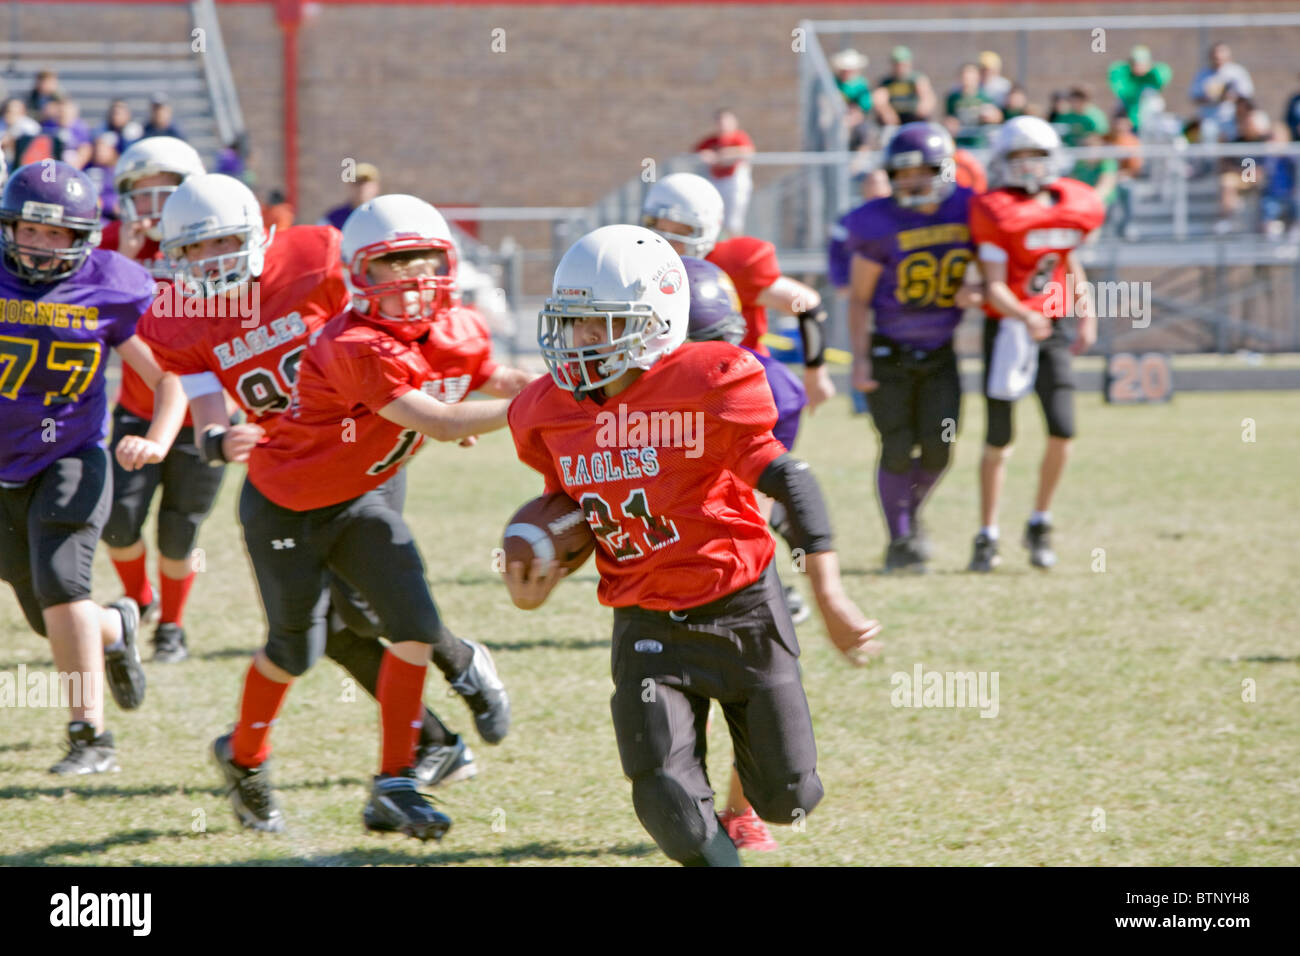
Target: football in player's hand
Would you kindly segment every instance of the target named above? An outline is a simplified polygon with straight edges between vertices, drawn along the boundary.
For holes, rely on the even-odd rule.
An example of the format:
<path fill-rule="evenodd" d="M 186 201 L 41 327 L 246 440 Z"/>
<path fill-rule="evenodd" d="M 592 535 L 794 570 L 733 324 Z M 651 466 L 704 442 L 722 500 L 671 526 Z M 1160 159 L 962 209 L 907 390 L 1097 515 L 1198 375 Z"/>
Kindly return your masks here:
<path fill-rule="evenodd" d="M 535 558 L 557 561 L 570 574 L 584 564 L 596 546 L 596 540 L 580 506 L 561 491 L 536 498 L 522 505 L 510 519 L 503 536 L 506 567 L 517 561 L 523 561 L 526 571 L 530 571 Z"/>

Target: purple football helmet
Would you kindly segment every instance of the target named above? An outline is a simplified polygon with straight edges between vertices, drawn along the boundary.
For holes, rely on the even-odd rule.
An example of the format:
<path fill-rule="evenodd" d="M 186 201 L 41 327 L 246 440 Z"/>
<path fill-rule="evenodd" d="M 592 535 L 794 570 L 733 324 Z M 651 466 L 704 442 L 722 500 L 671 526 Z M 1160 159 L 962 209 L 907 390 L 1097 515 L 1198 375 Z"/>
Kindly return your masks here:
<path fill-rule="evenodd" d="M 690 305 L 687 336 L 687 341 L 705 341 L 722 340 L 736 345 L 743 339 L 746 329 L 738 294 L 732 281 L 725 271 L 712 263 L 700 258 L 682 256 L 682 262 L 685 267 L 690 294 Z"/>
<path fill-rule="evenodd" d="M 8 271 L 31 283 L 51 283 L 67 278 L 79 269 L 101 239 L 99 192 L 83 172 L 64 162 L 52 160 L 42 160 L 19 168 L 7 181 L 0 197 L 0 258 Z M 74 232 L 74 241 L 70 247 L 54 248 L 19 243 L 16 233 L 21 222 L 59 227 Z"/>
<path fill-rule="evenodd" d="M 935 123 L 921 121 L 900 126 L 885 148 L 883 164 L 893 185 L 893 199 L 900 207 L 911 208 L 937 204 L 946 199 L 955 189 L 954 143 L 946 129 Z M 933 174 L 927 184 L 921 187 L 911 186 L 901 191 L 895 176 L 901 170 L 921 167 L 931 169 Z"/>

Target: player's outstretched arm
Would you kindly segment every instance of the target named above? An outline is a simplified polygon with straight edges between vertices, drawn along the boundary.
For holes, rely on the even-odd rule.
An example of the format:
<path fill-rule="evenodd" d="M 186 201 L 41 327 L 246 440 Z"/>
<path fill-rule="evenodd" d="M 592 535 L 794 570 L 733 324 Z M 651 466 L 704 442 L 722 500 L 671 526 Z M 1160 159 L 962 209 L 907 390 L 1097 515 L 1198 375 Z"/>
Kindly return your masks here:
<path fill-rule="evenodd" d="M 835 388 L 824 364 L 826 311 L 818 292 L 810 286 L 783 275 L 759 294 L 757 302 L 761 305 L 789 312 L 799 320 L 804 349 L 805 368 L 804 385 L 808 400 L 808 409 L 811 414 L 821 404 L 835 395 Z"/>
<path fill-rule="evenodd" d="M 456 441 L 476 435 L 504 428 L 507 422 L 508 400 L 499 400 L 467 402 L 449 405 L 419 391 L 411 390 L 378 410 L 380 415 L 404 428 L 413 429 L 439 441 Z"/>
<path fill-rule="evenodd" d="M 157 464 L 165 458 L 182 426 L 186 409 L 186 399 L 178 376 L 171 373 L 163 373 L 147 344 L 138 336 L 133 335 L 117 348 L 122 359 L 134 369 L 154 392 L 155 398 L 153 417 L 146 436 L 127 436 L 118 443 L 116 454 L 119 464 L 128 471 L 133 471 L 147 464 Z"/>
<path fill-rule="evenodd" d="M 531 569 L 526 569 L 523 561 L 512 561 L 507 567 L 505 574 L 505 582 L 513 603 L 522 610 L 532 610 L 541 606 L 565 574 L 564 568 L 556 561 L 547 562 L 537 557 L 533 562 Z"/>
<path fill-rule="evenodd" d="M 504 366 L 497 366 L 479 390 L 488 395 L 499 398 L 509 399 L 514 397 L 540 375 Z"/>
<path fill-rule="evenodd" d="M 859 666 L 881 651 L 882 647 L 876 639 L 881 631 L 881 625 L 865 616 L 843 590 L 836 556 L 831 547 L 831 531 L 829 517 L 817 482 L 806 463 L 785 454 L 775 459 L 763 472 L 755 488 L 785 505 L 791 529 L 790 539 L 792 546 L 803 553 L 817 603 L 832 642 L 852 663 Z"/>

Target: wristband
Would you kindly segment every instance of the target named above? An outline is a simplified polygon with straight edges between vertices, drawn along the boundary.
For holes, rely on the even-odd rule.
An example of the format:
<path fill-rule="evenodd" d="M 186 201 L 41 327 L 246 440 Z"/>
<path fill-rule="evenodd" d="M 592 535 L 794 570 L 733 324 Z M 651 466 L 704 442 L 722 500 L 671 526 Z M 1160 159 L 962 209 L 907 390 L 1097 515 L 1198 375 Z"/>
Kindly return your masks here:
<path fill-rule="evenodd" d="M 224 438 L 228 429 L 218 427 L 211 429 L 205 433 L 200 448 L 200 455 L 204 462 L 212 466 L 228 463 L 224 451 Z"/>
<path fill-rule="evenodd" d="M 825 338 L 823 332 L 823 326 L 827 314 L 825 309 L 819 306 L 818 308 L 799 313 L 797 315 L 803 340 L 804 364 L 806 368 L 817 368 L 825 363 Z"/>

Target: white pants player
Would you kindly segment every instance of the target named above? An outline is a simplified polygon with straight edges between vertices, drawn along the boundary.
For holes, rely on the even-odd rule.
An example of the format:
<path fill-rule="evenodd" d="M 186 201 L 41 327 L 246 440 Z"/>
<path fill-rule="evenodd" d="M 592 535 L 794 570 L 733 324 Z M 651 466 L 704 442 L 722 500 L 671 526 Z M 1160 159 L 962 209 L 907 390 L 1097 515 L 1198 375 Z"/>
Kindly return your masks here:
<path fill-rule="evenodd" d="M 744 235 L 744 223 L 753 188 L 750 164 L 744 162 L 737 164 L 732 175 L 723 177 L 708 176 L 721 195 L 724 201 L 724 227 L 730 236 Z"/>

